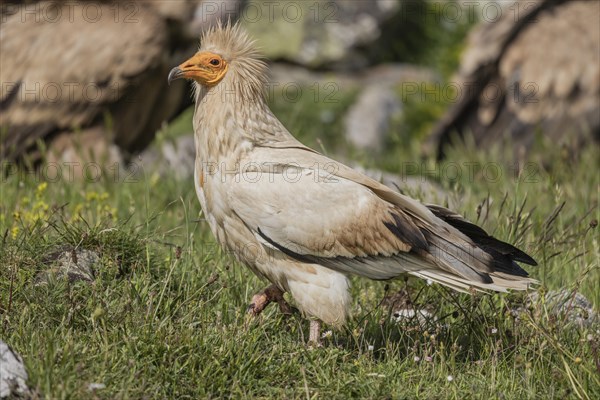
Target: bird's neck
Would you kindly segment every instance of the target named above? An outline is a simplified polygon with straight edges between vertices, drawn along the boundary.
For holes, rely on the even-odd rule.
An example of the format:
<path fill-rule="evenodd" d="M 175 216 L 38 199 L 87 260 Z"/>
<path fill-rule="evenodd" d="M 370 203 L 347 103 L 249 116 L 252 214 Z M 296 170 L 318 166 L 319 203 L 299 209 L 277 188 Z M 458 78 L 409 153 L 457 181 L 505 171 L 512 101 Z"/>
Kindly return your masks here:
<path fill-rule="evenodd" d="M 251 90 L 234 80 L 224 80 L 212 88 L 207 88 L 196 84 L 194 127 L 197 157 L 203 162 L 217 163 L 226 162 L 235 163 L 255 146 L 284 141 L 295 140 L 283 125 L 272 113 L 261 90 Z"/>

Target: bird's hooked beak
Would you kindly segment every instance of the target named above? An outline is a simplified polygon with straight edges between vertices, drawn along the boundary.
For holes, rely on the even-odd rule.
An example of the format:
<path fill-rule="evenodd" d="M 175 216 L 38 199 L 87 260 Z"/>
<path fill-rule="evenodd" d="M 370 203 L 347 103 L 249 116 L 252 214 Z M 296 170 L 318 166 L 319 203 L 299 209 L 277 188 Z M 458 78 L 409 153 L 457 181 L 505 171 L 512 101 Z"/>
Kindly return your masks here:
<path fill-rule="evenodd" d="M 201 84 L 210 87 L 216 85 L 224 76 L 228 68 L 228 64 L 220 55 L 210 52 L 199 52 L 183 63 L 171 70 L 168 76 L 168 83 L 181 78 L 192 79 Z"/>
<path fill-rule="evenodd" d="M 172 81 L 183 78 L 184 77 L 184 73 L 179 66 L 177 66 L 170 71 L 168 77 L 168 84 L 170 85 Z"/>

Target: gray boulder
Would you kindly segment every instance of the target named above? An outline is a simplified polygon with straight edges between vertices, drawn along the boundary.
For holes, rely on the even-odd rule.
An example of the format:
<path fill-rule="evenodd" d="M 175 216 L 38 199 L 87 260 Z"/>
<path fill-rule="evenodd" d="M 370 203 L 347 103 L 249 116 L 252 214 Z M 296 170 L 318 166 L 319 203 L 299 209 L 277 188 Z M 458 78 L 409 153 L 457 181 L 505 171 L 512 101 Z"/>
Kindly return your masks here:
<path fill-rule="evenodd" d="M 370 64 L 367 53 L 360 49 L 365 48 L 380 38 L 382 24 L 400 9 L 402 3 L 398 0 L 358 1 L 354 0 L 336 0 L 324 2 L 307 1 L 303 2 L 289 1 L 267 2 L 255 0 L 249 2 L 246 8 L 240 17 L 253 37 L 257 39 L 269 59 L 281 59 L 314 68 L 325 67 L 334 67 L 353 68 L 363 67 Z"/>
<path fill-rule="evenodd" d="M 357 100 L 350 108 L 345 118 L 346 136 L 350 143 L 357 148 L 379 152 L 383 150 L 392 119 L 400 114 L 402 107 L 397 95 L 392 88 L 381 84 L 374 84 L 365 88 L 359 95 Z"/>

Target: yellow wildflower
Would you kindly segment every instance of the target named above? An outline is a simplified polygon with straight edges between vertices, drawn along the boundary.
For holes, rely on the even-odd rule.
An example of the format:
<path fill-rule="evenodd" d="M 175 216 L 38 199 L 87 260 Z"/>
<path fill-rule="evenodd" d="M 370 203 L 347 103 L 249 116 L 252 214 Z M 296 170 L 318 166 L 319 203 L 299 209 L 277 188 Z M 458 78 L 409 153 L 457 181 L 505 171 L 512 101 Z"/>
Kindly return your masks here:
<path fill-rule="evenodd" d="M 98 198 L 98 193 L 94 191 L 90 191 L 92 192 L 86 192 L 86 200 L 87 202 L 91 202 L 97 200 Z"/>
<path fill-rule="evenodd" d="M 38 185 L 36 193 L 36 196 L 39 196 L 43 194 L 46 190 L 48 185 L 47 186 L 47 182 L 43 182 Z"/>

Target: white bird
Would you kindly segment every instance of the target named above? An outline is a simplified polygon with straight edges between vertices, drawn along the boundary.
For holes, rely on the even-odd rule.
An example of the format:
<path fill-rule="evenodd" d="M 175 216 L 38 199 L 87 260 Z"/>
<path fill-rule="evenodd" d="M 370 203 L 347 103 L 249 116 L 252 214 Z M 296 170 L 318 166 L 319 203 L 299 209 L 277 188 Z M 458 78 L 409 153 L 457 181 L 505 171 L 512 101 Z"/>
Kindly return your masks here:
<path fill-rule="evenodd" d="M 324 156 L 298 142 L 268 108 L 265 97 L 266 66 L 250 37 L 237 25 L 219 25 L 202 36 L 200 51 L 169 73 L 169 81 L 180 78 L 193 79 L 195 92 L 194 130 L 196 151 L 195 186 L 204 214 L 217 241 L 259 276 L 271 282 L 271 286 L 253 297 L 252 312 L 258 315 L 271 300 L 285 305 L 282 294 L 288 292 L 303 315 L 311 319 L 309 341 L 319 341 L 320 321 L 337 328 L 346 322 L 350 305 L 349 276 L 353 274 L 377 280 L 388 280 L 407 274 L 434 281 L 460 291 L 481 290 L 505 291 L 509 289 L 525 290 L 533 281 L 515 261 L 536 265 L 535 261 L 521 250 L 490 236 L 482 229 L 443 207 L 421 204 L 338 162 Z"/>

